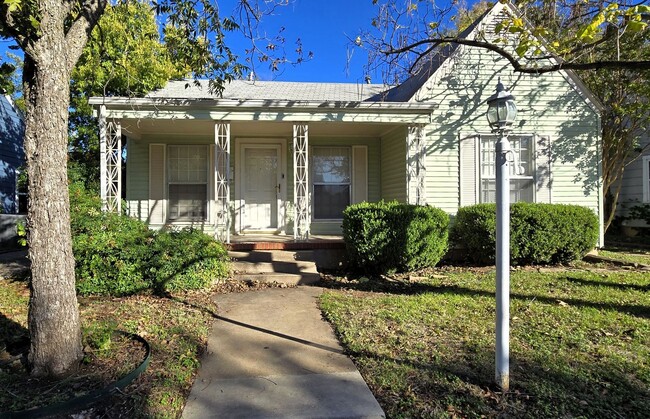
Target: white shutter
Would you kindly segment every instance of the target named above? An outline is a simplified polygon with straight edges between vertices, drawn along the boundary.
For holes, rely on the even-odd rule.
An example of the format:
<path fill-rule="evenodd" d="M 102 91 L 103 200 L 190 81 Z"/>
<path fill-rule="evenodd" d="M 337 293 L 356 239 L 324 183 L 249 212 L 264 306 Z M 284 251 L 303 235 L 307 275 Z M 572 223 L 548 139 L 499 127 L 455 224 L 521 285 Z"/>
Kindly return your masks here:
<path fill-rule="evenodd" d="M 536 202 L 541 203 L 552 203 L 551 188 L 552 182 L 551 159 L 551 139 L 549 136 L 539 135 L 535 135 L 535 163 Z"/>
<path fill-rule="evenodd" d="M 478 196 L 479 190 L 479 172 L 478 145 L 479 135 L 474 135 L 460 138 L 459 153 L 459 182 L 460 192 L 459 190 L 460 199 L 459 203 L 461 207 L 475 204 L 479 202 Z"/>
<path fill-rule="evenodd" d="M 166 187 L 165 160 L 165 144 L 150 144 L 149 149 L 149 224 L 164 224 L 166 220 L 166 206 L 165 191 Z"/>
<path fill-rule="evenodd" d="M 368 200 L 368 179 L 367 146 L 352 146 L 352 204 L 362 202 Z"/>

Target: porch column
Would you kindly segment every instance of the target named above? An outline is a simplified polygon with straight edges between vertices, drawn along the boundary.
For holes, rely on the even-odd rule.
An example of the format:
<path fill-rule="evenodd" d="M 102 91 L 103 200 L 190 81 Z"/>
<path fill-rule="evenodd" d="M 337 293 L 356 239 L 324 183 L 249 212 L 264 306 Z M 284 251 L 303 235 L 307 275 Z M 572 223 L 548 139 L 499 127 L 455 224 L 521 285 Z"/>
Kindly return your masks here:
<path fill-rule="evenodd" d="M 308 164 L 309 160 L 308 151 L 308 124 L 295 124 L 293 127 L 293 155 L 294 177 L 294 239 L 306 240 L 309 238 L 310 222 L 310 205 L 311 207 L 309 192 L 309 169 Z"/>
<path fill-rule="evenodd" d="M 425 186 L 426 174 L 425 159 L 426 155 L 425 142 L 423 135 L 423 127 L 419 125 L 408 127 L 407 142 L 407 201 L 409 204 L 426 205 L 426 195 Z"/>
<path fill-rule="evenodd" d="M 230 124 L 227 122 L 217 122 L 215 125 L 215 154 L 214 158 L 215 164 L 214 180 L 215 188 L 215 237 L 226 243 L 230 243 L 230 228 L 231 224 L 230 209 Z"/>
<path fill-rule="evenodd" d="M 121 131 L 121 125 L 119 121 L 106 119 L 106 107 L 102 105 L 99 112 L 100 146 L 100 194 L 102 202 L 102 210 L 104 211 L 121 213 L 121 156 L 122 152 Z"/>

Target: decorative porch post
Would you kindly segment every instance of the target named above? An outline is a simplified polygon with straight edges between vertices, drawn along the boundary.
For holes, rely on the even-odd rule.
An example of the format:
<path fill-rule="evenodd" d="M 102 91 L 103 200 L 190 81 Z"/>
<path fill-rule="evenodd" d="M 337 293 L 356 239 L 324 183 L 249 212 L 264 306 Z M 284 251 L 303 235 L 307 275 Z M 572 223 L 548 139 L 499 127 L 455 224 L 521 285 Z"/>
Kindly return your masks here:
<path fill-rule="evenodd" d="M 106 120 L 106 107 L 102 105 L 99 112 L 100 146 L 100 194 L 102 202 L 102 211 L 121 213 L 121 157 L 122 153 L 121 130 L 121 125 L 119 121 L 111 120 Z"/>
<path fill-rule="evenodd" d="M 306 240 L 309 238 L 310 223 L 310 210 L 309 187 L 308 176 L 309 178 L 308 155 L 308 124 L 295 124 L 293 127 L 293 152 L 294 174 L 294 239 Z"/>
<path fill-rule="evenodd" d="M 230 124 L 227 122 L 217 122 L 215 125 L 215 189 L 216 207 L 215 236 L 226 243 L 230 243 L 230 182 Z"/>
<path fill-rule="evenodd" d="M 407 145 L 407 200 L 409 204 L 426 205 L 426 194 L 425 187 L 426 173 L 425 162 L 426 152 L 422 125 L 408 126 Z"/>

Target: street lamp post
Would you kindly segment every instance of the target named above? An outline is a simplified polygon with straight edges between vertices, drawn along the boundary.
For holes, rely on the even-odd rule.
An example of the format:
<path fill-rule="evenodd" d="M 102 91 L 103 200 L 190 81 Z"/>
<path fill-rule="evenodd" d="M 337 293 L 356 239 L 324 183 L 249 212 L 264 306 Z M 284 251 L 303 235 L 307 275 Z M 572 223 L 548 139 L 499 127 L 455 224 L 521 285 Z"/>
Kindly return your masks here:
<path fill-rule="evenodd" d="M 487 119 L 493 133 L 498 135 L 495 148 L 496 154 L 496 223 L 496 329 L 495 382 L 504 392 L 509 390 L 509 298 L 510 279 L 509 275 L 510 263 L 510 236 L 509 232 L 510 220 L 510 165 L 509 156 L 511 152 L 507 134 L 516 117 L 517 111 L 513 95 L 507 91 L 499 79 L 496 92 L 487 101 L 488 108 Z"/>

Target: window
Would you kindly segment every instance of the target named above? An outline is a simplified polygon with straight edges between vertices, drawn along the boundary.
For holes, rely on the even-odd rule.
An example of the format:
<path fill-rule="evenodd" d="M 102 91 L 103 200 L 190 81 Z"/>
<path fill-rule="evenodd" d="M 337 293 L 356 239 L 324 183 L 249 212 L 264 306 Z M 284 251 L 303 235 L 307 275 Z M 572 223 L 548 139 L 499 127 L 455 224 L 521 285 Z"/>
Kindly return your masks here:
<path fill-rule="evenodd" d="M 313 218 L 317 220 L 335 220 L 342 219 L 342 211 L 350 204 L 351 182 L 351 153 L 349 147 L 314 147 L 312 151 L 312 171 L 313 193 Z"/>
<path fill-rule="evenodd" d="M 521 201 L 530 202 L 534 202 L 534 194 L 535 188 L 534 173 L 533 136 L 510 136 L 509 140 L 514 156 L 514 162 L 511 162 L 510 169 L 510 200 L 512 203 Z M 480 196 L 481 202 L 496 202 L 496 175 L 495 154 L 496 136 L 490 135 L 480 136 Z"/>
<path fill-rule="evenodd" d="M 208 164 L 208 153 L 207 146 L 168 146 L 168 179 L 169 221 L 203 221 L 207 219 Z"/>
<path fill-rule="evenodd" d="M 643 156 L 643 202 L 650 202 L 650 156 Z"/>

